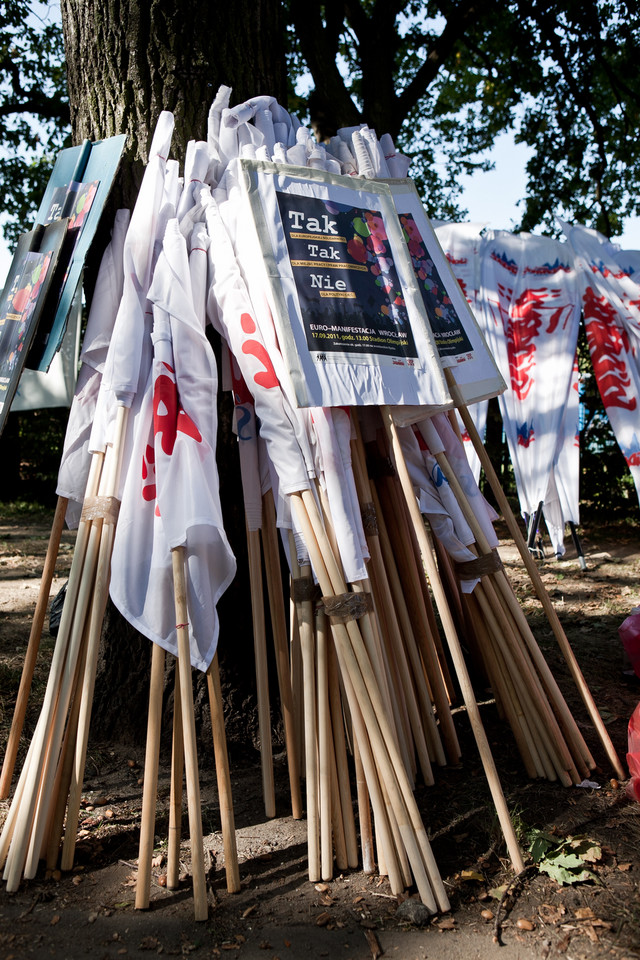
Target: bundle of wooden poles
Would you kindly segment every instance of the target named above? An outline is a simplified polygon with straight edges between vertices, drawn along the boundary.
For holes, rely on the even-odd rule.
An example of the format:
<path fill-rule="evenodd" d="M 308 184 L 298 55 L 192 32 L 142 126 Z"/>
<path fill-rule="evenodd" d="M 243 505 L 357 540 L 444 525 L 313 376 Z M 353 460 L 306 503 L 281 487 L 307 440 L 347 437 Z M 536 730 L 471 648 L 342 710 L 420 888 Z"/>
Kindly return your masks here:
<path fill-rule="evenodd" d="M 523 863 L 480 716 L 459 637 L 459 625 L 490 680 L 501 714 L 511 728 L 528 775 L 579 784 L 596 764 L 536 642 L 499 559 L 491 548 L 447 459 L 434 427 L 426 423 L 430 446 L 475 536 L 480 562 L 472 567 L 481 579 L 471 594 L 461 593 L 444 550 L 435 542 L 418 508 L 390 408 L 381 409 L 376 457 L 371 456 L 360 436 L 356 409 L 351 411 L 355 432 L 351 457 L 370 551 L 369 582 L 344 583 L 329 505 L 320 488 L 294 498 L 295 511 L 318 583 L 297 562 L 294 542 L 290 547 L 292 619 L 290 672 L 293 692 L 279 670 L 282 703 L 293 703 L 294 729 L 304 729 L 304 742 L 298 747 L 300 762 L 294 760 L 295 736 L 286 735 L 292 783 L 300 766 L 305 768 L 310 880 L 330 879 L 336 866 L 340 871 L 360 860 L 366 869 L 388 874 L 392 889 L 399 893 L 413 876 L 424 902 L 443 910 L 444 892 L 421 831 L 406 844 L 407 828 L 416 821 L 410 790 L 419 774 L 426 785 L 434 782 L 433 766 L 458 761 L 460 750 L 449 706 L 460 688 L 514 868 L 519 872 Z M 551 622 L 615 771 L 622 768 L 555 614 Z M 361 853 L 355 845 L 348 752 L 354 760 Z M 262 529 L 263 541 L 273 543 L 275 532 L 273 508 L 266 497 Z M 538 573 L 534 585 L 552 612 Z M 436 611 L 446 637 L 440 638 Z M 265 549 L 267 570 L 273 563 Z M 457 575 L 472 576 L 469 568 Z"/>
<path fill-rule="evenodd" d="M 330 879 L 335 871 L 357 866 L 386 875 L 395 894 L 415 884 L 424 903 L 434 912 L 448 909 L 448 900 L 413 793 L 417 777 L 432 785 L 435 767 L 459 760 L 460 750 L 450 706 L 461 691 L 514 869 L 523 870 L 523 862 L 474 695 L 459 630 L 486 671 L 502 716 L 511 728 L 528 775 L 579 784 L 595 763 L 526 621 L 503 568 L 489 544 L 430 421 L 420 422 L 423 433 L 474 535 L 481 566 L 456 572 L 420 512 L 391 408 L 379 408 L 375 442 L 364 443 L 356 409 L 352 409 L 352 466 L 370 556 L 367 581 L 345 583 L 329 505 L 320 485 L 291 496 L 292 508 L 305 549 L 292 537 L 289 545 L 291 614 L 288 632 L 272 493 L 264 495 L 261 533 L 248 531 L 265 810 L 268 817 L 275 816 L 265 620 L 261 558 L 264 562 L 286 742 L 293 817 L 302 817 L 300 778 L 304 770 L 310 880 Z M 21 877 L 34 878 L 40 859 L 68 870 L 73 864 L 100 630 L 108 591 L 109 562 L 118 512 L 114 497 L 120 466 L 119 441 L 127 415 L 123 407 L 114 444 L 94 457 L 60 626 L 42 710 L 0 839 L 0 851 L 8 891 L 17 889 Z M 177 886 L 183 770 L 186 774 L 196 919 L 208 916 L 184 591 L 184 559 L 178 549 L 173 556 L 180 657 L 177 665 L 169 835 L 168 887 Z M 136 907 L 148 907 L 155 824 L 164 652 L 155 645 L 153 653 Z M 476 433 L 474 442 L 584 701 L 618 777 L 625 775 L 491 466 Z M 207 673 L 229 891 L 240 889 L 217 657 Z M 57 548 L 53 530 L 48 558 L 0 787 L 8 795 L 28 690 Z M 479 576 L 471 595 L 458 590 L 458 579 Z M 459 403 L 466 428 L 474 438 L 472 419 Z M 456 383 L 449 373 L 449 386 L 455 399 Z"/>
<path fill-rule="evenodd" d="M 34 879 L 41 859 L 49 870 L 73 868 L 101 629 L 108 595 L 110 562 L 118 511 L 117 490 L 128 409 L 120 406 L 113 441 L 104 452 L 93 456 L 64 604 L 42 708 L 0 837 L 0 858 L 8 892 L 17 890 L 21 878 Z M 173 745 L 168 847 L 167 888 L 178 887 L 181 832 L 182 783 L 186 779 L 192 862 L 195 918 L 204 921 L 208 913 L 192 686 L 187 621 L 183 547 L 173 550 L 174 595 L 179 653 L 175 674 Z M 155 829 L 165 653 L 159 646 L 153 644 L 136 908 L 148 908 Z M 9 739 L 0 778 L 1 796 L 7 797 L 9 793 L 57 555 L 66 502 L 62 497 L 56 512 Z M 240 890 L 234 821 L 217 654 L 207 672 L 207 678 L 228 891 Z"/>

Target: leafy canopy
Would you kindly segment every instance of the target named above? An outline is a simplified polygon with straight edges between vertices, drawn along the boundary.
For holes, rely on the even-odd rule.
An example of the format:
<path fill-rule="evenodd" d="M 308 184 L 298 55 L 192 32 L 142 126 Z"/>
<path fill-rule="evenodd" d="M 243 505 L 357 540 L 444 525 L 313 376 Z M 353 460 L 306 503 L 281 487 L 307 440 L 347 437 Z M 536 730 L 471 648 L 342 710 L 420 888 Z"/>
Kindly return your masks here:
<path fill-rule="evenodd" d="M 51 9 L 42 3 L 27 3 L 22 0 L 5 0 L 0 7 L 0 209 L 9 217 L 3 231 L 9 241 L 15 241 L 31 222 L 49 176 L 56 154 L 69 143 L 69 117 L 62 37 L 57 18 L 53 19 Z"/>
<path fill-rule="evenodd" d="M 516 141 L 532 148 L 521 229 L 552 228 L 554 213 L 593 226 L 609 237 L 619 235 L 625 218 L 640 212 L 640 140 L 637 135 L 640 116 L 640 13 L 637 3 L 620 0 L 468 0 L 435 2 L 416 0 L 339 0 L 311 6 L 303 0 L 289 0 L 292 80 L 299 78 L 305 63 L 312 75 L 316 86 L 308 101 L 310 112 L 324 135 L 335 132 L 331 127 L 365 121 L 380 133 L 391 132 L 398 146 L 413 157 L 412 176 L 418 181 L 431 216 L 461 218 L 459 176 L 488 166 L 488 152 L 500 132 L 513 131 Z"/>
<path fill-rule="evenodd" d="M 620 234 L 625 218 L 640 212 L 640 138 L 636 135 L 640 113 L 640 11 L 632 0 L 336 0 L 309 5 L 308 0 L 285 0 L 289 46 L 290 108 L 311 119 L 321 138 L 341 127 L 365 121 L 379 133 L 391 132 L 399 148 L 413 157 L 412 171 L 432 217 L 464 218 L 459 182 L 461 175 L 490 167 L 490 148 L 502 131 L 513 131 L 516 141 L 532 148 L 520 228 L 553 230 L 554 213 L 595 227 L 608 236 Z M 10 215 L 7 231 L 13 239 L 28 224 L 55 155 L 68 138 L 69 108 L 66 95 L 63 44 L 56 10 L 34 0 L 6 0 L 0 10 L 0 208 Z M 303 77 L 310 94 L 295 94 Z"/>

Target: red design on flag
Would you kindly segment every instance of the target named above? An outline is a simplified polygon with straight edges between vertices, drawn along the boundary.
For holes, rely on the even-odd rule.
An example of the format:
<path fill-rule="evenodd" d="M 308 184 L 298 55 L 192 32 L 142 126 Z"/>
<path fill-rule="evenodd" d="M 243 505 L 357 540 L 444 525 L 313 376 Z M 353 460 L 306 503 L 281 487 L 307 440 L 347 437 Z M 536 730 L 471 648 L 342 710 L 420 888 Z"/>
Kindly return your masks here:
<path fill-rule="evenodd" d="M 169 456 L 172 455 L 178 431 L 191 437 L 197 442 L 201 442 L 202 437 L 196 425 L 181 406 L 174 377 L 166 374 L 161 374 L 155 379 L 153 403 L 154 437 L 160 436 L 160 441 L 163 452 Z M 162 364 L 173 374 L 175 373 L 167 363 Z"/>
<path fill-rule="evenodd" d="M 525 400 L 534 382 L 531 371 L 535 364 L 536 341 L 543 323 L 545 313 L 549 314 L 547 333 L 553 335 L 565 314 L 565 324 L 570 314 L 571 306 L 565 305 L 554 308 L 550 306 L 549 301 L 558 296 L 561 291 L 544 288 L 528 288 L 513 303 L 507 328 L 507 344 L 510 370 L 511 386 L 520 400 Z"/>
<path fill-rule="evenodd" d="M 598 297 L 592 288 L 587 288 L 583 298 L 587 337 L 595 375 L 605 408 L 618 407 L 629 410 L 635 410 L 637 406 L 636 396 L 628 396 L 627 391 L 632 386 L 631 379 L 623 353 L 629 351 L 629 342 L 627 332 L 617 324 L 617 313 L 614 307 L 604 296 Z"/>
<path fill-rule="evenodd" d="M 142 494 L 144 500 L 150 502 L 156 499 L 156 489 L 155 452 L 152 445 L 147 444 L 142 462 L 142 479 L 143 481 Z"/>
<path fill-rule="evenodd" d="M 280 385 L 270 357 L 265 347 L 259 340 L 247 339 L 242 343 L 242 352 L 246 355 L 254 357 L 263 364 L 264 370 L 253 373 L 253 380 L 259 386 L 269 389 Z M 241 327 L 244 332 L 250 334 L 256 332 L 256 324 L 249 313 L 241 313 Z"/>

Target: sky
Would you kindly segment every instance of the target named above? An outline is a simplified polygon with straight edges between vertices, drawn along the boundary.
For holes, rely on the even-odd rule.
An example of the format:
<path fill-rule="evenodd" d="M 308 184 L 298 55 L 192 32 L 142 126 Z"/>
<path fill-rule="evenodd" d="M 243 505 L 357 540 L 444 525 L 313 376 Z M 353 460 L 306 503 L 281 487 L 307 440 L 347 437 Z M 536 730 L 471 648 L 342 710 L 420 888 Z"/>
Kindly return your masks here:
<path fill-rule="evenodd" d="M 472 222 L 485 222 L 489 228 L 512 230 L 520 222 L 521 214 L 517 205 L 525 190 L 525 168 L 531 150 L 525 144 L 515 144 L 511 133 L 505 133 L 498 137 L 492 150 L 492 158 L 495 163 L 495 170 L 463 178 L 462 205 L 469 210 L 468 220 Z M 623 249 L 640 249 L 640 217 L 628 218 L 623 235 L 611 239 Z"/>

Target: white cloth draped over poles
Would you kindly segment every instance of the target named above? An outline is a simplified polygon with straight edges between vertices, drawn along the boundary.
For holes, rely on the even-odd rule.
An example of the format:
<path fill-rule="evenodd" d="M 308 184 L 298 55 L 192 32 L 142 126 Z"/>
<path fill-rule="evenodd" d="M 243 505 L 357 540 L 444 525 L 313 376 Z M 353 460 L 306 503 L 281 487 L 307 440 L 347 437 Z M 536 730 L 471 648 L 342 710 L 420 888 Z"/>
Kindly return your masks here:
<path fill-rule="evenodd" d="M 314 439 L 318 466 L 317 473 L 321 486 L 326 490 L 340 555 L 346 579 L 349 583 L 368 579 L 366 564 L 369 556 L 352 469 L 350 448 L 351 434 L 350 411 L 337 408 L 311 408 L 308 412 L 308 429 Z"/>
<path fill-rule="evenodd" d="M 638 351 L 640 316 L 637 303 L 640 298 L 640 251 L 621 250 L 596 231 L 558 220 L 568 241 L 556 246 L 558 263 L 564 263 L 575 276 L 595 374 L 610 422 L 640 495 L 640 432 L 637 425 L 637 407 L 640 382 Z M 506 261 L 499 270 L 500 244 L 518 270 L 521 266 L 520 250 L 533 252 L 541 243 L 554 243 L 528 234 L 512 235 L 504 231 L 482 233 L 482 224 L 444 223 L 436 225 L 436 234 L 469 303 L 487 336 L 493 333 L 492 348 L 501 369 L 508 369 L 507 335 L 497 338 L 501 326 L 493 321 L 499 314 L 509 326 L 509 311 L 518 274 L 510 273 Z M 544 499 L 545 521 L 557 553 L 564 553 L 562 539 L 565 522 L 579 523 L 579 375 L 575 364 L 566 396 L 563 421 L 558 428 L 558 446 Z M 518 431 L 516 426 L 514 467 L 521 501 L 533 508 L 536 494 L 526 494 L 533 484 L 523 457 L 524 449 L 518 450 Z M 484 433 L 487 404 L 483 402 L 469 407 L 481 437 Z M 502 289 L 486 298 L 487 275 L 503 277 Z M 477 479 L 481 466 L 467 442 L 465 448 Z M 550 391 L 557 395 L 557 383 L 552 374 Z M 548 275 L 554 282 L 564 280 L 557 273 Z M 506 393 L 500 400 L 503 407 L 510 402 Z M 540 353 L 536 358 L 538 369 L 545 358 Z M 527 418 L 523 414 L 517 425 L 523 428 Z M 548 263 L 552 266 L 556 259 L 550 252 Z M 549 303 L 549 310 L 555 309 L 553 298 Z M 481 277 L 485 279 L 485 289 L 481 289 Z M 566 380 L 566 369 L 563 375 L 563 391 Z M 525 265 L 531 271 L 536 264 Z"/>
<path fill-rule="evenodd" d="M 618 443 L 627 463 L 640 499 L 640 422 L 638 413 L 640 401 L 640 285 L 628 271 L 633 262 L 627 257 L 628 265 L 623 267 L 625 256 L 596 231 L 560 221 L 574 255 L 579 277 L 587 337 L 595 376 L 605 408 Z"/>
<path fill-rule="evenodd" d="M 80 355 L 81 365 L 68 421 L 58 477 L 57 494 L 69 500 L 66 516 L 68 526 L 73 529 L 78 525 L 88 477 L 90 463 L 89 444 L 105 362 L 123 290 L 123 249 L 131 212 L 123 208 L 116 213 L 111 240 L 102 257 Z"/>
<path fill-rule="evenodd" d="M 205 672 L 214 657 L 218 636 L 217 601 L 235 575 L 235 561 L 224 531 L 219 496 L 219 485 L 215 456 L 217 429 L 217 370 L 213 352 L 193 307 L 186 243 L 174 219 L 166 228 L 163 246 L 149 294 L 154 316 L 153 336 L 154 350 L 153 374 L 148 383 L 138 425 L 134 454 L 124 490 L 112 564 L 111 595 L 116 605 L 138 630 L 177 656 L 175 613 L 165 597 L 172 595 L 171 549 L 185 546 L 191 665 Z M 126 560 L 136 556 L 135 566 Z"/>

